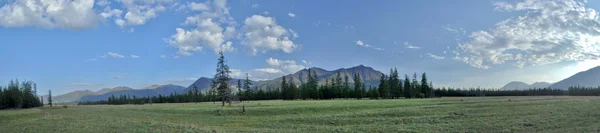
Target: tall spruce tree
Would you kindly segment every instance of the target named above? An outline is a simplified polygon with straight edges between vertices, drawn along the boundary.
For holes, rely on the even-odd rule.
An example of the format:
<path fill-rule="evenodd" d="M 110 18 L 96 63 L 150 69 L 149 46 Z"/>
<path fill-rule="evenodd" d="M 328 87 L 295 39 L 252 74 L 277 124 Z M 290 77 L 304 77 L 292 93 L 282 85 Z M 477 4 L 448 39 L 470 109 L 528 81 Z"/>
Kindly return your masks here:
<path fill-rule="evenodd" d="M 420 88 L 421 86 L 421 93 L 423 93 L 425 97 L 429 97 L 431 96 L 430 91 L 430 89 L 428 83 L 429 83 L 426 76 L 426 73 L 423 73 L 421 77 L 422 78 Z"/>
<path fill-rule="evenodd" d="M 51 90 L 49 90 L 48 97 L 48 103 L 50 106 L 51 108 L 53 106 L 52 99 L 52 95 Z"/>
<path fill-rule="evenodd" d="M 420 90 L 421 91 L 419 82 L 418 81 L 416 72 L 415 74 L 414 72 L 413 77 L 411 84 L 413 86 L 412 89 L 411 88 L 413 94 L 412 95 L 413 97 L 417 97 L 420 92 L 421 94 Z"/>
<path fill-rule="evenodd" d="M 355 73 L 354 75 L 353 82 L 354 80 L 353 96 L 354 98 L 361 99 L 362 97 L 362 89 L 363 89 L 362 87 L 364 86 L 361 82 L 360 74 L 359 73 Z"/>
<path fill-rule="evenodd" d="M 343 88 L 342 93 L 343 96 L 341 97 L 348 99 L 346 98 L 350 98 L 350 90 L 349 81 L 349 77 L 346 75 L 344 75 L 344 81 L 342 87 Z"/>
<path fill-rule="evenodd" d="M 406 74 L 405 76 L 404 85 L 403 90 L 404 88 L 404 94 L 405 98 L 411 98 L 413 97 L 412 88 L 409 77 Z"/>
<path fill-rule="evenodd" d="M 290 99 L 289 95 L 290 96 L 289 92 L 290 94 L 288 87 L 289 89 L 289 85 L 287 83 L 285 75 L 283 76 L 282 77 L 282 81 L 280 85 L 281 87 L 280 86 L 281 90 L 281 97 L 285 100 L 290 100 Z"/>
<path fill-rule="evenodd" d="M 229 83 L 232 79 L 229 74 L 231 73 L 227 64 L 226 63 L 225 58 L 222 51 L 219 52 L 220 56 L 217 63 L 217 65 L 216 74 L 215 74 L 210 87 L 216 89 L 218 97 L 219 97 L 222 102 L 222 106 L 224 106 L 226 101 L 231 105 L 231 91 Z"/>
<path fill-rule="evenodd" d="M 381 98 L 386 98 L 388 97 L 387 93 L 388 95 L 388 90 L 389 86 L 387 78 L 385 74 L 382 74 L 380 78 L 380 83 L 378 89 L 378 93 Z"/>

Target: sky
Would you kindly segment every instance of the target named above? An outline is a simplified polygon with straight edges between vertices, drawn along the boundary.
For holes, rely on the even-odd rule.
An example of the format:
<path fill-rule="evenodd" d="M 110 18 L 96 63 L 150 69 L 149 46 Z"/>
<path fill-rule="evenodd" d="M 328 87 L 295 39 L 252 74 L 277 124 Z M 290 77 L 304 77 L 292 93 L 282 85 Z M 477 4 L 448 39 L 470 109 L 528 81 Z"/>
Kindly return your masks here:
<path fill-rule="evenodd" d="M 251 80 L 269 80 L 310 67 L 319 67 L 328 70 L 364 65 L 386 73 L 392 68 L 397 68 L 400 74 L 426 73 L 435 86 L 498 88 L 511 81 L 522 81 L 530 84 L 536 82 L 557 82 L 574 74 L 600 65 L 600 21 L 598 17 L 599 1 L 565 0 L 502 0 L 496 1 L 474 0 L 451 1 L 443 0 L 410 0 L 404 1 L 392 0 L 370 1 L 348 0 L 312 1 L 298 0 L 275 1 L 243 0 L 230 1 L 222 0 L 202 0 L 198 1 L 178 0 L 0 0 L 0 83 L 7 83 L 14 79 L 35 81 L 42 95 L 51 89 L 56 95 L 78 90 L 96 90 L 121 86 L 141 88 L 157 84 L 173 84 L 187 86 L 200 77 L 212 77 L 215 72 L 218 51 L 223 51 L 234 78 L 243 78 L 248 74 Z"/>

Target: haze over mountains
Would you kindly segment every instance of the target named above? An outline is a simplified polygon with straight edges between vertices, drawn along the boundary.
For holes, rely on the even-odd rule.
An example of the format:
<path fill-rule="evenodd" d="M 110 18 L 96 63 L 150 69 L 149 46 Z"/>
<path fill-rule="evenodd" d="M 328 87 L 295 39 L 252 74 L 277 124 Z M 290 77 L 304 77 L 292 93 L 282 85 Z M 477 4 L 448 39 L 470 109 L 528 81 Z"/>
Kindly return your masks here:
<path fill-rule="evenodd" d="M 600 66 L 598 66 L 588 70 L 576 73 L 576 74 L 562 80 L 553 84 L 552 84 L 545 82 L 537 82 L 531 85 L 529 85 L 523 82 L 515 81 L 509 83 L 505 85 L 502 89 L 510 90 L 519 89 L 542 88 L 546 88 L 548 87 L 554 89 L 567 89 L 572 86 L 591 87 L 596 87 L 600 86 Z"/>
<path fill-rule="evenodd" d="M 526 83 L 518 81 L 514 81 L 507 84 L 500 89 L 505 90 L 524 90 L 534 88 L 546 88 L 550 86 L 551 84 L 552 83 L 544 82 L 536 82 L 530 85 Z"/>
<path fill-rule="evenodd" d="M 59 103 L 65 103 L 83 101 L 89 101 L 104 100 L 113 95 L 115 96 L 126 95 L 141 97 L 164 95 L 168 95 L 172 93 L 185 93 L 193 89 L 194 85 L 204 93 L 210 86 L 211 78 L 201 77 L 188 87 L 186 87 L 175 85 L 154 85 L 140 89 L 134 89 L 123 86 L 112 88 L 105 88 L 96 92 L 85 90 L 80 90 L 53 97 L 54 102 Z M 520 90 L 534 88 L 546 88 L 548 87 L 562 89 L 566 89 L 570 86 L 586 86 L 595 87 L 600 86 L 600 67 L 596 67 L 589 70 L 581 72 L 563 80 L 553 84 L 545 82 L 537 82 L 530 85 L 526 83 L 517 81 L 511 82 L 500 89 L 511 90 L 517 89 Z M 324 84 L 327 79 L 332 80 L 339 72 L 342 79 L 347 75 L 350 83 L 353 83 L 353 74 L 360 74 L 361 78 L 369 89 L 369 85 L 377 88 L 382 73 L 370 67 L 360 65 L 354 67 L 337 69 L 330 71 L 315 67 L 309 69 L 316 74 L 320 84 Z M 251 81 L 253 85 L 252 89 L 258 88 L 261 89 L 265 89 L 269 87 L 276 88 L 280 86 L 281 81 L 281 77 L 270 80 L 262 81 Z M 303 69 L 295 73 L 286 75 L 285 74 L 286 79 L 291 81 L 298 85 L 307 81 L 308 69 Z M 231 83 L 235 86 L 237 83 L 237 79 L 233 79 Z M 399 77 L 403 77 L 401 73 Z"/>
<path fill-rule="evenodd" d="M 203 94 L 210 86 L 212 78 L 201 77 L 186 88 L 178 85 L 155 85 L 139 89 L 134 89 L 127 87 L 123 87 L 107 88 L 94 92 L 87 90 L 73 92 L 53 97 L 54 102 L 59 103 L 65 103 L 83 101 L 91 101 L 104 100 L 113 95 L 115 96 L 126 95 L 141 97 L 164 95 L 168 95 L 172 93 L 185 93 L 193 89 L 195 85 Z M 316 74 L 320 84 L 324 84 L 326 79 L 333 79 L 339 72 L 341 77 L 348 76 L 350 83 L 353 83 L 352 76 L 356 73 L 360 74 L 361 78 L 368 88 L 370 84 L 375 88 L 379 83 L 380 77 L 382 73 L 370 67 L 361 65 L 349 68 L 343 68 L 331 71 L 330 71 L 315 67 L 310 69 Z M 275 79 L 263 81 L 250 81 L 253 85 L 252 89 L 258 88 L 260 89 L 264 89 L 268 87 L 279 87 L 281 82 L 281 77 Z M 295 84 L 300 85 L 301 82 L 307 82 L 308 69 L 304 69 L 295 73 L 286 75 L 287 81 L 292 80 Z M 233 79 L 231 83 L 236 86 L 238 80 L 242 81 L 245 79 Z"/>

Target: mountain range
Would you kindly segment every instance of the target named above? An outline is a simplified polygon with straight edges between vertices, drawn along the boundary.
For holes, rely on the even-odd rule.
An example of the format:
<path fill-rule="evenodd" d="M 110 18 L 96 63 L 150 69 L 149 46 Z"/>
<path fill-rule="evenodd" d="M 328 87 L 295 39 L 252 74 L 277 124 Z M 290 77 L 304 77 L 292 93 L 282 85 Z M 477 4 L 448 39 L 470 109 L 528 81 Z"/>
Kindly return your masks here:
<path fill-rule="evenodd" d="M 80 90 L 53 97 L 54 103 L 66 103 L 82 101 L 89 101 L 104 100 L 113 95 L 115 96 L 126 95 L 141 97 L 164 95 L 168 95 L 172 93 L 184 93 L 194 88 L 194 86 L 204 92 L 209 88 L 212 80 L 211 78 L 201 77 L 199 79 L 187 87 L 175 85 L 154 85 L 140 89 L 134 89 L 123 86 L 112 88 L 105 88 L 95 92 L 87 90 Z M 553 84 L 545 82 L 537 82 L 530 85 L 526 83 L 517 81 L 511 82 L 500 89 L 507 90 L 537 88 L 546 88 L 546 87 L 562 89 L 566 89 L 570 86 L 586 86 L 595 87 L 600 86 L 600 66 L 576 74 L 559 82 Z M 331 80 L 339 73 L 342 79 L 347 75 L 350 83 L 353 83 L 353 74 L 360 74 L 362 82 L 369 86 L 377 87 L 379 83 L 380 78 L 383 73 L 366 66 L 360 65 L 354 67 L 337 69 L 331 71 L 315 67 L 309 68 L 316 74 L 320 84 L 324 84 L 327 78 Z M 302 69 L 292 74 L 285 75 L 286 79 L 298 85 L 307 82 L 309 69 Z M 254 88 L 264 89 L 270 87 L 276 88 L 280 86 L 281 81 L 281 77 L 270 80 L 258 81 L 251 81 Z M 237 84 L 237 80 L 243 81 L 243 79 L 233 79 L 231 82 L 234 86 Z M 45 101 L 47 96 L 44 96 Z"/>
<path fill-rule="evenodd" d="M 505 85 L 502 89 L 509 90 L 519 89 L 542 88 L 563 89 L 563 90 L 567 89 L 572 86 L 591 87 L 596 87 L 600 86 L 600 66 L 596 66 L 598 67 L 595 67 L 585 71 L 579 72 L 573 75 L 558 82 L 552 84 L 545 82 L 537 82 L 531 85 L 529 85 L 523 82 L 515 81 L 509 83 Z"/>
<path fill-rule="evenodd" d="M 53 101 L 56 103 L 67 103 L 83 101 L 90 101 L 105 100 L 112 96 L 128 95 L 132 96 L 141 97 L 164 95 L 168 95 L 172 93 L 184 93 L 194 89 L 194 86 L 204 93 L 210 86 L 212 78 L 201 77 L 186 88 L 181 86 L 173 85 L 154 85 L 140 89 L 134 89 L 127 87 L 121 86 L 113 88 L 106 88 L 95 92 L 87 90 L 80 90 L 76 91 L 53 97 Z M 341 77 L 348 76 L 350 83 L 353 83 L 352 76 L 356 73 L 360 74 L 362 82 L 368 87 L 369 85 L 376 86 L 378 85 L 382 72 L 375 70 L 370 67 L 361 65 L 349 68 L 343 68 L 331 71 L 330 71 L 315 67 L 309 69 L 316 74 L 320 84 L 324 84 L 326 79 L 333 79 L 339 72 Z M 307 82 L 308 69 L 302 69 L 295 73 L 291 74 L 285 75 L 286 79 L 293 82 L 297 85 L 299 85 L 303 82 Z M 262 81 L 251 81 L 253 88 L 264 89 L 268 87 L 279 87 L 281 82 L 281 77 L 275 79 Z M 237 80 L 243 81 L 243 79 L 233 79 L 231 82 L 234 86 L 237 85 Z"/>
<path fill-rule="evenodd" d="M 550 86 L 551 84 L 552 83 L 544 82 L 536 82 L 530 85 L 526 83 L 518 81 L 514 81 L 507 84 L 500 89 L 505 90 L 524 90 L 534 88 L 546 88 Z"/>

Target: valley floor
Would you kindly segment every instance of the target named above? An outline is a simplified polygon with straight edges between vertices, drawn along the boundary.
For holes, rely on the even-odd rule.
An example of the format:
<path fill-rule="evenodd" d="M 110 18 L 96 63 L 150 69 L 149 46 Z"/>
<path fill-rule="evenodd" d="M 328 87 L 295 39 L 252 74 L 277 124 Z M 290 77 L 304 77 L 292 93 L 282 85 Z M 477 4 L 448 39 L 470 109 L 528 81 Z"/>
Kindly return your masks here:
<path fill-rule="evenodd" d="M 100 105 L 80 106 L 72 105 L 67 108 L 57 107 L 46 107 L 34 109 L 0 111 L 0 132 L 8 133 L 19 132 L 154 132 L 305 132 L 562 132 L 600 132 L 600 97 L 544 96 L 546 97 L 482 97 L 460 98 L 408 99 L 388 100 L 329 100 L 287 101 L 274 100 L 270 101 L 253 101 L 249 103 L 243 103 L 247 112 L 243 116 L 241 112 L 242 103 L 234 104 L 230 107 L 220 108 L 220 104 L 206 103 L 161 104 L 131 105 Z"/>

